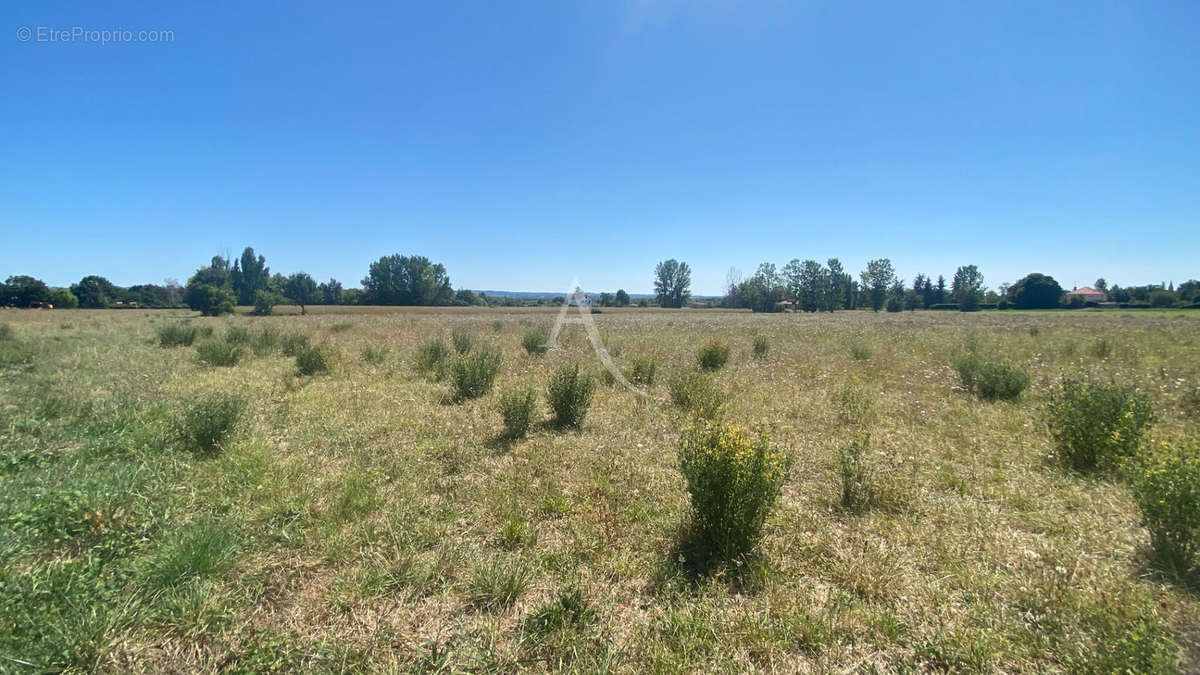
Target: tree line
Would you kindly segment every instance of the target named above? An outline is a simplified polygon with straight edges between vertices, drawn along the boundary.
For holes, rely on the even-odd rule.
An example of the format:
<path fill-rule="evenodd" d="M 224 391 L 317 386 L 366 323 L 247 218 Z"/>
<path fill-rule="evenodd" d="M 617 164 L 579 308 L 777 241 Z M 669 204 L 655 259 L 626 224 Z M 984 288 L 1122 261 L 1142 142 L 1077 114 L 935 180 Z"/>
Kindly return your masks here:
<path fill-rule="evenodd" d="M 310 305 L 516 305 L 562 303 L 564 298 L 532 301 L 518 298 L 490 297 L 465 289 L 453 289 L 446 267 L 420 255 L 388 255 L 370 264 L 360 288 L 346 288 L 336 279 L 318 282 L 306 272 L 272 274 L 264 256 L 247 246 L 238 258 L 215 256 L 181 285 L 176 281 L 120 287 L 101 276 L 89 275 L 66 288 L 52 288 L 39 279 L 24 275 L 10 276 L 0 285 L 0 305 L 17 307 L 106 308 L 111 307 L 190 308 L 208 315 L 231 313 L 236 305 L 253 306 L 256 314 L 269 314 L 277 304 L 298 304 L 304 314 Z M 1066 292 L 1053 277 L 1035 272 L 991 291 L 984 284 L 984 277 L 976 265 L 959 266 L 951 278 L 918 274 L 906 286 L 888 258 L 871 259 L 855 278 L 836 257 L 825 261 L 792 259 L 781 268 L 765 261 L 748 280 L 732 269 L 719 306 L 763 312 L 783 311 L 826 312 L 857 309 L 898 311 L 922 309 L 1033 309 L 1086 306 L 1086 298 Z M 1190 280 L 1178 286 L 1167 284 L 1122 287 L 1100 278 L 1093 285 L 1112 301 L 1128 307 L 1187 307 L 1200 305 L 1200 281 Z M 654 300 L 637 302 L 678 309 L 691 301 L 691 267 L 685 262 L 670 258 L 657 264 L 653 272 Z M 605 307 L 622 307 L 634 304 L 628 292 L 601 293 L 593 303 Z"/>

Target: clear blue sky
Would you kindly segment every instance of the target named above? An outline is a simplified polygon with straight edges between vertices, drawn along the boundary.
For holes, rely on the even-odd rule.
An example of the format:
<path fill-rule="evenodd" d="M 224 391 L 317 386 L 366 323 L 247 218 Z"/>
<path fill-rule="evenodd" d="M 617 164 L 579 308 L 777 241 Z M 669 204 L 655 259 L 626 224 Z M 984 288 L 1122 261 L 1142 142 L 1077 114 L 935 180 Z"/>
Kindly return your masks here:
<path fill-rule="evenodd" d="M 371 261 L 387 253 L 420 253 L 445 264 L 456 287 L 526 290 L 561 290 L 577 275 L 588 290 L 649 291 L 654 263 L 673 256 L 691 263 L 696 294 L 719 294 L 730 266 L 750 274 L 759 262 L 837 256 L 855 273 L 872 257 L 889 257 L 906 281 L 919 272 L 950 275 L 959 264 L 976 263 L 991 288 L 1035 270 L 1054 275 L 1065 286 L 1090 284 L 1098 275 L 1122 284 L 1183 280 L 1200 274 L 1200 2 L 893 2 L 684 0 L 368 3 L 289 1 L 253 3 L 87 2 L 6 3 L 0 50 L 3 101 L 0 105 L 0 276 L 28 273 L 60 286 L 96 272 L 122 285 L 186 278 L 212 255 L 254 246 L 280 272 L 303 270 L 356 287 Z M 170 43 L 21 42 L 18 30 L 89 29 L 172 30 Z"/>

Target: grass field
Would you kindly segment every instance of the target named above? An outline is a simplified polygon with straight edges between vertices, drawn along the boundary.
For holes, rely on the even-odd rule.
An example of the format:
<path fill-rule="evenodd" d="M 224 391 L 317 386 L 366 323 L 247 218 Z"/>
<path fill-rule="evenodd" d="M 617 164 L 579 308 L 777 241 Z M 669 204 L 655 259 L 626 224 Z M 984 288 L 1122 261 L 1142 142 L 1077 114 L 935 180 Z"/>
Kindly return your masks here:
<path fill-rule="evenodd" d="M 232 367 L 205 365 L 196 346 L 159 347 L 158 331 L 186 313 L 130 311 L 10 311 L 0 314 L 0 411 L 0 671 L 392 671 L 396 670 L 781 671 L 1145 672 L 1200 669 L 1200 594 L 1154 571 L 1138 510 L 1121 481 L 1070 473 L 1057 461 L 1042 415 L 1048 393 L 1063 374 L 1089 373 L 1139 387 L 1154 403 L 1153 441 L 1196 435 L 1200 409 L 1200 316 L 1182 313 L 1061 312 L 762 315 L 714 310 L 608 310 L 593 317 L 620 365 L 650 359 L 658 366 L 649 398 L 602 384 L 579 431 L 546 426 L 546 383 L 558 365 L 574 361 L 598 375 L 601 367 L 580 327 L 566 328 L 560 348 L 538 356 L 521 348 L 525 331 L 554 322 L 553 309 L 384 309 L 329 315 L 316 308 L 307 316 L 195 318 L 189 324 L 214 328 L 207 349 L 239 352 Z M 730 361 L 711 376 L 725 403 L 725 419 L 767 432 L 795 458 L 757 553 L 739 564 L 697 571 L 685 545 L 689 507 L 676 453 L 687 415 L 669 402 L 667 382 L 695 368 L 697 347 L 714 336 L 732 346 Z M 448 382 L 418 374 L 413 359 L 421 342 L 457 333 L 499 350 L 503 361 L 495 389 L 481 398 L 454 403 Z M 1023 367 L 1033 382 L 1017 402 L 984 402 L 964 392 L 950 363 L 969 348 Z M 867 435 L 878 495 L 868 509 L 841 508 L 838 449 Z M 211 393 L 230 394 L 246 404 L 233 435 L 216 446 L 197 444 L 191 405 Z M 539 421 L 521 441 L 505 438 L 497 406 L 500 392 L 522 384 L 539 391 Z M 307 335 L 330 367 L 307 376 L 262 330 Z M 764 359 L 751 355 L 758 335 L 769 344 Z"/>

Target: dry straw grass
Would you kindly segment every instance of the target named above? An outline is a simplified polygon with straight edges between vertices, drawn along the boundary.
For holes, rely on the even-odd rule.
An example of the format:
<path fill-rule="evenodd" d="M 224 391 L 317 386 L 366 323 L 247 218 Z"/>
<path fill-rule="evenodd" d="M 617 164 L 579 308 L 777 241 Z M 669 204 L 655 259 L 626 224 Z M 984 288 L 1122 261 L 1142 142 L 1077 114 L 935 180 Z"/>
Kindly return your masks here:
<path fill-rule="evenodd" d="M 620 367 L 651 358 L 667 377 L 696 371 L 699 347 L 713 338 L 738 347 L 710 378 L 724 419 L 762 428 L 795 459 L 755 554 L 742 565 L 698 577 L 678 561 L 689 505 L 676 454 L 686 409 L 613 386 L 596 388 L 581 431 L 569 433 L 534 424 L 523 442 L 500 444 L 499 392 L 542 385 L 564 363 L 600 370 L 585 337 L 573 328 L 544 356 L 523 347 L 526 330 L 552 322 L 552 311 L 536 309 L 354 309 L 353 321 L 316 307 L 305 317 L 284 314 L 249 321 L 250 334 L 306 335 L 341 354 L 394 354 L 394 359 L 346 358 L 322 377 L 297 377 L 295 361 L 270 348 L 248 353 L 232 368 L 206 368 L 190 350 L 158 348 L 161 313 L 72 311 L 70 332 L 59 329 L 64 312 L 11 312 L 12 338 L 0 343 L 0 402 L 12 424 L 0 432 L 6 470 L 0 518 L 14 538 L 4 553 L 5 588 L 27 588 L 36 575 L 83 574 L 88 546 L 108 545 L 107 569 L 130 571 L 104 598 L 83 590 L 78 605 L 103 612 L 94 630 L 67 630 L 73 606 L 32 594 L 3 607 L 0 653 L 51 668 L 206 672 L 228 668 L 379 671 L 411 669 L 681 671 L 1093 671 L 1197 668 L 1200 604 L 1194 591 L 1150 574 L 1148 534 L 1124 485 L 1062 471 L 1040 413 L 1062 373 L 1086 373 L 1137 387 L 1152 398 L 1157 421 L 1152 434 L 1196 434 L 1189 396 L 1200 383 L 1200 324 L 1195 317 L 1154 313 L 853 313 L 761 316 L 725 311 L 606 310 L 593 318 L 623 348 Z M 419 344 L 467 334 L 504 361 L 493 389 L 478 398 L 447 403 L 448 382 L 419 374 L 413 364 Z M 245 417 L 217 455 L 199 458 L 164 445 L 172 418 L 199 391 L 234 391 L 247 399 Z M 1032 383 L 1017 403 L 986 402 L 964 391 L 950 363 L 969 345 L 1028 371 Z M 56 544 L 13 515 L 29 511 L 47 487 L 70 496 L 76 481 L 93 538 Z M 840 448 L 870 434 L 865 460 L 886 508 L 842 508 Z M 179 534 L 196 517 L 236 532 L 237 545 Z M 157 560 L 175 561 L 169 590 L 149 592 Z M 237 319 L 193 319 L 221 336 Z M 93 489 L 98 473 L 139 487 Z M 74 637 L 47 647 L 35 634 L 57 630 Z M 769 359 L 753 358 L 754 336 L 769 339 Z"/>

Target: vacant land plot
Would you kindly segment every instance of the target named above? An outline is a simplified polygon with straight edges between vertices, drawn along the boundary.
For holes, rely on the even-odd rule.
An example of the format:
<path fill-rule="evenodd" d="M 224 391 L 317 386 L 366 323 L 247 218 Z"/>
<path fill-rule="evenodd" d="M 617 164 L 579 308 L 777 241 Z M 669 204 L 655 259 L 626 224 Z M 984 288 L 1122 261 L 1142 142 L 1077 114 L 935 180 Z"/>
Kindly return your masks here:
<path fill-rule="evenodd" d="M 1200 319 L 1182 314 L 1063 313 L 756 315 L 741 312 L 627 310 L 593 315 L 610 351 L 629 377 L 650 389 L 645 398 L 607 380 L 580 327 L 565 328 L 560 348 L 542 354 L 525 334 L 550 327 L 554 310 L 424 310 L 185 320 L 179 313 L 11 311 L 0 321 L 0 520 L 0 670 L 424 670 L 736 671 L 757 670 L 1165 671 L 1200 668 L 1200 599 L 1187 582 L 1158 573 L 1130 488 L 1110 474 L 1080 474 L 1063 466 L 1045 424 L 1047 400 L 1064 376 L 1084 375 L 1135 387 L 1148 397 L 1154 418 L 1146 444 L 1195 437 L 1200 417 Z M 691 415 L 670 394 L 687 384 L 710 387 L 724 420 L 764 432 L 793 459 L 756 553 L 725 565 L 700 565 L 688 544 L 689 500 L 679 468 L 679 438 Z M 580 423 L 552 425 L 546 385 L 569 362 L 599 383 Z M 968 353 L 1021 370 L 990 398 L 968 392 L 952 364 Z M 528 387 L 536 397 L 525 435 L 507 431 L 498 408 L 502 392 Z M 523 394 L 506 396 L 506 419 L 520 424 Z M 500 370 L 489 388 L 485 372 L 498 354 Z M 479 391 L 452 390 L 463 379 Z"/>

